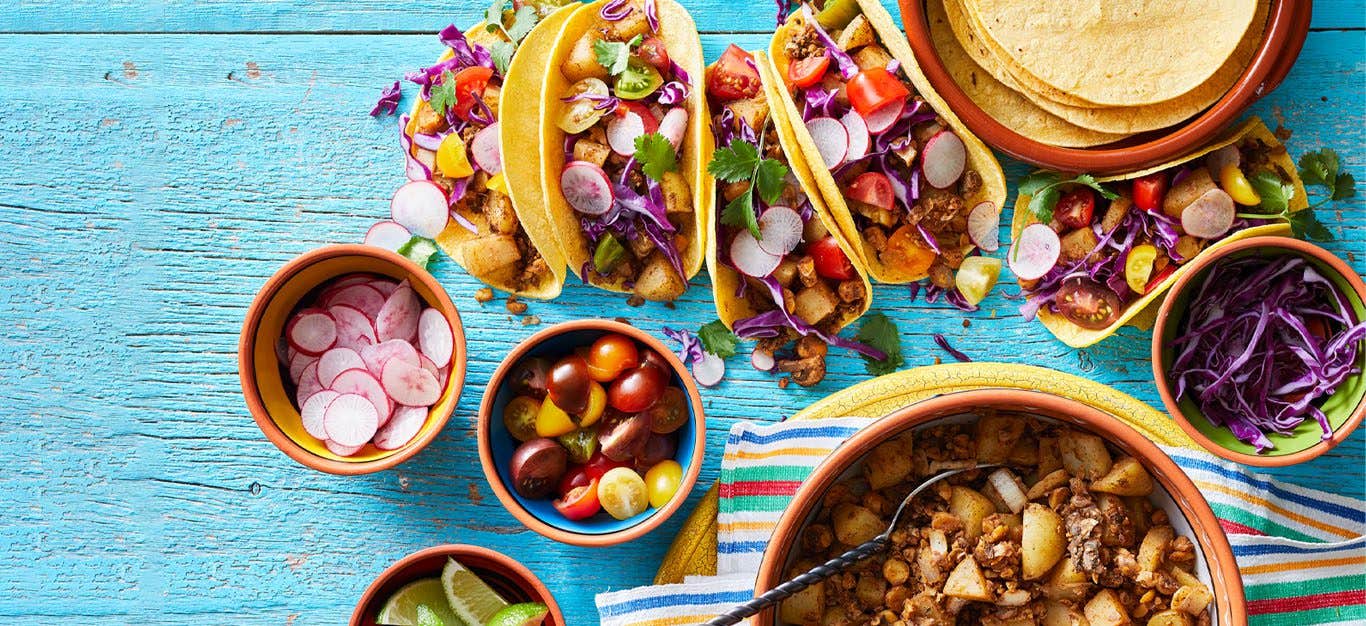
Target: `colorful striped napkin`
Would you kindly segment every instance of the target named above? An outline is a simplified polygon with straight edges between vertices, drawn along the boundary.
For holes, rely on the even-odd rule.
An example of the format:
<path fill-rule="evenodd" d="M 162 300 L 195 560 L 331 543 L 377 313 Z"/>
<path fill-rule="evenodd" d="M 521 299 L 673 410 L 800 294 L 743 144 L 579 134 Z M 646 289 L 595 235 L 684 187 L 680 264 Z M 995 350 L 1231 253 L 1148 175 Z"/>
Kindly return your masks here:
<path fill-rule="evenodd" d="M 1243 575 L 1252 626 L 1306 626 L 1312 624 L 1366 625 L 1366 502 L 1283 483 L 1187 448 L 1164 448 L 1201 488 L 1228 534 Z M 874 420 L 866 418 L 837 418 L 762 425 L 743 423 L 731 428 L 722 463 L 718 524 L 718 575 L 689 577 L 683 583 L 644 587 L 600 594 L 595 598 L 604 626 L 666 626 L 698 624 L 731 607 L 753 597 L 753 584 L 764 548 L 789 499 L 809 472 L 845 439 Z"/>

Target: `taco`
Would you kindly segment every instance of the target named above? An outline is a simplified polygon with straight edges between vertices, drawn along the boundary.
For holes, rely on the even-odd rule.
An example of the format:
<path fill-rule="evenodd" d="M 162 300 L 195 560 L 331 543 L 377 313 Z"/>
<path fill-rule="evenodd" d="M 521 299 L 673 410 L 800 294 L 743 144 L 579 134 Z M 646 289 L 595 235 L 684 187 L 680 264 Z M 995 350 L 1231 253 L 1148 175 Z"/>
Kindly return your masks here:
<path fill-rule="evenodd" d="M 661 302 L 678 298 L 702 266 L 706 244 L 706 194 L 709 186 L 702 158 L 711 152 L 704 95 L 699 83 L 703 67 L 700 40 L 690 15 L 674 0 L 601 0 L 580 6 L 566 21 L 550 54 L 541 94 L 540 145 L 545 199 L 552 227 L 569 268 L 592 285 Z"/>
<path fill-rule="evenodd" d="M 560 295 L 565 275 L 565 263 L 550 229 L 542 197 L 526 189 L 539 189 L 539 172 L 520 159 L 503 160 L 502 155 L 525 143 L 528 124 L 499 122 L 521 115 L 529 122 L 535 118 L 517 98 L 503 98 L 503 93 L 519 93 L 537 86 L 544 71 L 546 52 L 572 9 L 529 4 L 530 10 L 505 14 L 503 23 L 491 29 L 484 22 L 463 33 L 452 24 L 439 34 L 448 49 L 436 64 L 410 74 L 407 78 L 423 87 L 410 116 L 401 121 L 410 179 L 433 181 L 446 193 L 452 219 L 436 239 L 438 246 L 473 276 L 491 286 L 520 296 L 549 299 Z M 523 33 L 530 23 L 536 24 L 518 43 L 508 36 Z"/>
<path fill-rule="evenodd" d="M 866 346 L 838 337 L 838 332 L 868 310 L 873 296 L 865 269 L 851 259 L 853 252 L 828 213 L 808 168 L 798 154 L 797 142 L 782 112 L 770 106 L 782 96 L 761 52 L 752 55 L 733 45 L 707 71 L 707 95 L 717 147 L 708 169 L 718 178 L 709 213 L 707 259 L 719 319 L 741 338 L 760 340 L 756 351 L 770 355 L 789 343 L 800 338 L 797 358 L 778 361 L 778 368 L 793 374 L 793 380 L 807 387 L 823 380 L 825 343 L 866 350 Z"/>
<path fill-rule="evenodd" d="M 1027 318 L 1037 317 L 1049 331 L 1069 346 L 1082 348 L 1100 341 L 1128 322 L 1140 323 L 1138 316 L 1181 276 L 1184 267 L 1201 253 L 1247 237 L 1290 232 L 1284 216 L 1307 207 L 1306 192 L 1284 147 L 1260 119 L 1251 118 L 1207 147 L 1168 164 L 1125 175 L 1096 179 L 1084 175 L 1073 178 L 1050 172 L 1035 172 L 1021 182 L 1012 223 L 1012 245 L 1007 258 L 1021 285 L 1027 302 L 1020 309 Z"/>
<path fill-rule="evenodd" d="M 903 36 L 877 0 L 829 0 L 819 12 L 804 4 L 778 28 L 770 44 L 771 69 L 786 80 L 781 100 L 810 169 L 836 223 L 876 282 L 909 283 L 928 277 L 934 286 L 953 291 L 956 271 L 976 247 L 968 235 L 969 213 L 988 223 L 997 219 L 1006 194 L 1003 172 L 988 148 L 970 133 L 930 87 Z"/>

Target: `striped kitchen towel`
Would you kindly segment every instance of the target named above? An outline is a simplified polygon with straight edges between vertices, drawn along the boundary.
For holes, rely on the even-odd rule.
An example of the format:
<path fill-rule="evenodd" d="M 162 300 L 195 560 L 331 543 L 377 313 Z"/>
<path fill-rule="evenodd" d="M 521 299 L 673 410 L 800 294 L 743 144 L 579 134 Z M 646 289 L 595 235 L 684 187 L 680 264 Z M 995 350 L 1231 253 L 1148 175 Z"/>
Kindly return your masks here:
<path fill-rule="evenodd" d="M 1252 626 L 1307 626 L 1313 624 L 1366 625 L 1366 503 L 1352 498 L 1282 483 L 1205 453 L 1185 448 L 1164 448 L 1202 490 L 1227 531 L 1243 577 Z M 837 418 L 760 425 L 741 423 L 731 429 L 722 462 L 718 524 L 718 575 L 690 577 L 680 584 L 651 586 L 599 594 L 595 600 L 604 626 L 669 626 L 698 624 L 729 608 L 753 597 L 753 584 L 762 553 L 787 503 L 811 470 L 845 439 L 872 421 L 867 418 Z M 1360 485 L 1362 476 L 1343 477 Z"/>

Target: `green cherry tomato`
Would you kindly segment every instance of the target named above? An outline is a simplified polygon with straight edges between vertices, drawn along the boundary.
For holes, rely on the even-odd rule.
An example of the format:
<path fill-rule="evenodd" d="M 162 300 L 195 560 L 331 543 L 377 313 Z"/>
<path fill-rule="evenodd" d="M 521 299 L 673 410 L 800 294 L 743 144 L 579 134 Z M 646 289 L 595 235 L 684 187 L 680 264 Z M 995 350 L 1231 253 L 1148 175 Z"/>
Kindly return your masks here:
<path fill-rule="evenodd" d="M 643 512 L 648 508 L 649 501 L 646 484 L 639 474 L 630 468 L 620 467 L 610 470 L 599 479 L 598 496 L 603 509 L 618 520 L 624 520 Z"/>
<path fill-rule="evenodd" d="M 640 100 L 645 98 L 663 85 L 663 78 L 655 68 L 634 58 L 628 64 L 627 69 L 618 76 L 615 81 L 615 95 L 619 98 L 626 100 Z"/>
<path fill-rule="evenodd" d="M 656 508 L 662 507 L 668 503 L 680 488 L 683 474 L 681 465 L 673 460 L 665 460 L 655 465 L 648 470 L 644 478 L 650 505 Z"/>

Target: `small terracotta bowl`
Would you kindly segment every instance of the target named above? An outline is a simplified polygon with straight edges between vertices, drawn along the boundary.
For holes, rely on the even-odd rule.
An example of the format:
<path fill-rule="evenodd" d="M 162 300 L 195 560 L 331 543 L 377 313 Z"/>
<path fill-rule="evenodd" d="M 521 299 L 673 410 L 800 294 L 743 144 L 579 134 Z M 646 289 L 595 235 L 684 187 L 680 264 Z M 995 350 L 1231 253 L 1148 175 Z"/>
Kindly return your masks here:
<path fill-rule="evenodd" d="M 779 521 L 762 560 L 756 584 L 756 594 L 764 593 L 785 581 L 784 574 L 793 560 L 803 531 L 816 513 L 829 488 L 858 468 L 858 463 L 880 444 L 903 433 L 939 422 L 965 420 L 987 409 L 1027 413 L 1082 427 L 1104 438 L 1108 442 L 1139 460 L 1159 485 L 1152 497 L 1155 505 L 1166 510 L 1177 532 L 1195 538 L 1197 559 L 1194 574 L 1211 587 L 1215 599 L 1210 610 L 1216 626 L 1247 626 L 1243 585 L 1228 539 L 1204 497 L 1186 474 L 1157 445 L 1115 417 L 1080 402 L 1039 392 L 1003 389 L 982 389 L 948 394 L 900 409 L 863 429 L 841 445 L 806 478 Z M 770 608 L 758 615 L 750 624 L 778 624 L 776 609 Z"/>
<path fill-rule="evenodd" d="M 1299 54 L 1307 35 L 1312 15 L 1312 3 L 1289 0 L 1273 0 L 1262 41 L 1250 63 L 1229 91 L 1203 112 L 1173 127 L 1141 134 L 1114 144 L 1090 148 L 1062 148 L 1026 138 L 993 118 L 976 105 L 954 81 L 935 49 L 930 33 L 923 0 L 898 0 L 905 30 L 917 61 L 935 90 L 972 131 L 987 144 L 1018 159 L 1047 168 L 1063 171 L 1102 174 L 1130 172 L 1168 162 L 1209 143 L 1257 100 L 1274 90 L 1288 74 Z"/>
<path fill-rule="evenodd" d="M 543 536 L 572 545 L 598 547 L 620 544 L 643 536 L 662 524 L 685 502 L 699 475 L 706 447 L 705 419 L 699 391 L 685 365 L 658 339 L 631 325 L 607 319 L 589 319 L 561 323 L 536 333 L 516 346 L 494 372 L 485 390 L 479 413 L 477 433 L 479 454 L 485 476 L 502 504 L 524 525 Z M 502 419 L 503 409 L 514 396 L 504 383 L 511 370 L 524 358 L 533 356 L 562 357 L 608 333 L 624 335 L 661 355 L 674 368 L 671 384 L 682 389 L 689 399 L 690 421 L 677 431 L 678 445 L 675 458 L 683 468 L 683 478 L 677 493 L 663 507 L 653 508 L 626 520 L 616 520 L 602 513 L 580 521 L 567 520 L 553 508 L 552 499 L 537 500 L 525 498 L 511 489 L 510 461 L 518 444 L 508 431 Z"/>
<path fill-rule="evenodd" d="M 333 474 L 350 475 L 370 473 L 390 468 L 412 457 L 434 439 L 449 419 L 459 399 L 466 368 L 465 339 L 458 311 L 446 292 L 430 274 L 411 261 L 391 251 L 372 246 L 351 244 L 326 246 L 304 254 L 287 263 L 267 281 L 250 305 L 241 333 L 238 358 L 240 379 L 246 403 L 255 421 L 268 439 L 294 460 L 313 469 Z M 385 275 L 399 280 L 408 279 L 421 299 L 444 314 L 452 328 L 455 346 L 450 373 L 441 397 L 431 410 L 426 423 L 410 443 L 396 450 L 384 451 L 369 445 L 352 457 L 337 456 L 303 430 L 301 419 L 275 351 L 289 315 L 321 285 L 339 276 L 358 272 Z"/>
<path fill-rule="evenodd" d="M 448 544 L 428 548 L 408 555 L 385 569 L 364 592 L 351 617 L 349 626 L 376 626 L 375 618 L 389 597 L 404 585 L 422 578 L 440 577 L 448 558 L 453 558 L 469 569 L 511 604 L 526 602 L 542 602 L 550 609 L 543 626 L 566 626 L 565 618 L 547 587 L 525 566 L 504 554 L 481 547 L 461 544 Z"/>
<path fill-rule="evenodd" d="M 1307 259 L 1343 293 L 1357 320 L 1366 319 L 1366 286 L 1359 275 L 1341 259 L 1319 246 L 1294 238 L 1279 236 L 1264 236 L 1245 239 L 1198 257 L 1174 284 L 1160 308 L 1153 331 L 1152 350 L 1153 373 L 1157 389 L 1170 415 L 1187 434 L 1212 453 L 1229 460 L 1253 466 L 1274 467 L 1293 465 L 1318 457 L 1349 437 L 1366 415 L 1366 376 L 1359 371 L 1366 368 L 1366 349 L 1358 349 L 1358 373 L 1350 376 L 1319 408 L 1327 415 L 1334 431 L 1330 439 L 1323 439 L 1321 427 L 1312 419 L 1307 420 L 1291 435 L 1267 434 L 1276 447 L 1259 455 L 1252 446 L 1237 439 L 1229 429 L 1210 423 L 1190 399 L 1176 399 L 1167 372 L 1173 357 L 1172 343 L 1180 329 L 1190 299 L 1202 283 L 1204 274 L 1215 264 L 1225 259 L 1249 256 L 1299 255 Z"/>

